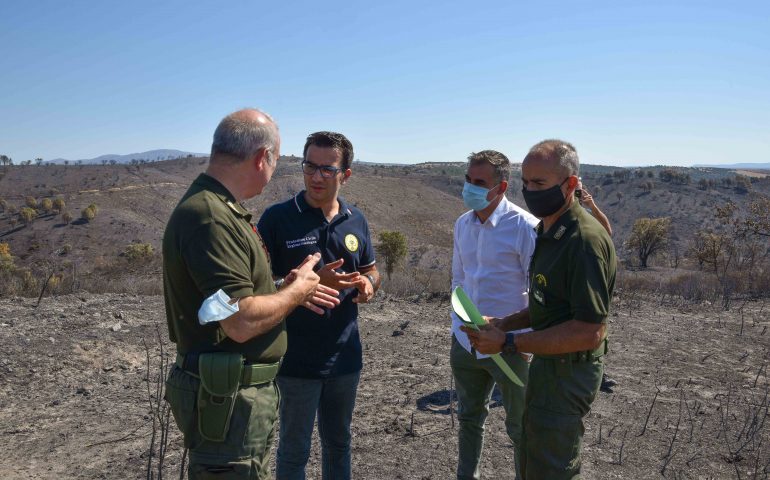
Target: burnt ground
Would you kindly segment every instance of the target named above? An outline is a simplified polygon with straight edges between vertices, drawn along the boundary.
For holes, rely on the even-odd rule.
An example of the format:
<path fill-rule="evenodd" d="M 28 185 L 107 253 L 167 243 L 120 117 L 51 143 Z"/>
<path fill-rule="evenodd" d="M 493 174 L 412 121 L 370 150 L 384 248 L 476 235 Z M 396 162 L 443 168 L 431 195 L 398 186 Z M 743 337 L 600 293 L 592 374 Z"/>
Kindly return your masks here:
<path fill-rule="evenodd" d="M 770 338 L 764 302 L 736 302 L 728 313 L 707 304 L 692 305 L 620 291 L 611 320 L 612 352 L 608 358 L 608 372 L 620 382 L 614 394 L 600 393 L 587 420 L 583 451 L 585 478 L 766 478 L 765 469 L 770 458 L 770 434 L 765 424 L 768 413 L 767 378 Z M 157 378 L 158 328 L 165 340 L 162 297 L 83 293 L 44 299 L 38 309 L 31 298 L 1 298 L 0 303 L 0 429 L 4 454 L 0 458 L 0 477 L 10 479 L 44 479 L 145 478 L 152 421 L 150 402 Z M 448 406 L 450 382 L 447 301 L 416 298 L 382 298 L 362 310 L 361 325 L 366 361 L 353 423 L 354 479 L 448 479 L 454 474 L 457 440 Z M 513 479 L 513 452 L 503 427 L 502 409 L 493 403 L 488 423 L 483 462 L 483 477 L 491 479 Z M 173 427 L 163 477 L 178 478 L 180 462 L 180 439 Z M 318 441 L 315 441 L 307 478 L 320 478 Z M 150 347 L 152 369 L 148 380 L 145 341 Z M 165 347 L 169 359 L 174 350 Z"/>

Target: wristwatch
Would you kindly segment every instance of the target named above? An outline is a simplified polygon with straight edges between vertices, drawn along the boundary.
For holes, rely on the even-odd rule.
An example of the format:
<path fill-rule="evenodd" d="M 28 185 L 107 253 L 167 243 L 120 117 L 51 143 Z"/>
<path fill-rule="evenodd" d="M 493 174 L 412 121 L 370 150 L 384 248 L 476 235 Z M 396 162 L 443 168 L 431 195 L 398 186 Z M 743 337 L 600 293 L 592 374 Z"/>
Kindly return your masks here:
<path fill-rule="evenodd" d="M 274 280 L 274 283 L 276 290 L 280 289 L 283 285 L 285 281 L 285 278 L 284 277 Z"/>
<path fill-rule="evenodd" d="M 370 274 L 365 274 L 365 277 L 369 280 L 371 284 L 373 289 L 377 288 L 376 287 L 374 276 Z"/>
<path fill-rule="evenodd" d="M 506 332 L 505 341 L 502 348 L 502 352 L 508 354 L 513 354 L 517 352 L 517 349 L 515 343 L 515 334 L 512 332 Z"/>

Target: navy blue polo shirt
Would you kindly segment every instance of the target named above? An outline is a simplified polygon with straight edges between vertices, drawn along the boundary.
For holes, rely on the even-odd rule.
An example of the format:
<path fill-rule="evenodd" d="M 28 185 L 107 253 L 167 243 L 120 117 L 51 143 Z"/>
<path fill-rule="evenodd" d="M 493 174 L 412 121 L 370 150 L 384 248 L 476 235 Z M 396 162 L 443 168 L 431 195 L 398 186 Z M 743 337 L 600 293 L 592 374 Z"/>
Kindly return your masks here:
<path fill-rule="evenodd" d="M 283 278 L 309 255 L 320 252 L 322 257 L 319 266 L 343 258 L 345 263 L 337 271 L 350 273 L 375 263 L 374 251 L 367 222 L 360 210 L 345 203 L 343 199 L 339 197 L 339 212 L 331 221 L 327 221 L 320 209 L 311 207 L 305 199 L 304 190 L 290 200 L 268 207 L 259 221 L 257 227 L 270 253 L 273 275 Z M 301 306 L 295 309 L 286 319 L 286 327 L 288 346 L 279 375 L 304 378 L 328 378 L 352 373 L 362 370 L 362 348 L 357 323 L 358 305 L 352 301 L 358 293 L 357 289 L 351 288 L 340 292 L 340 305 L 319 315 Z"/>

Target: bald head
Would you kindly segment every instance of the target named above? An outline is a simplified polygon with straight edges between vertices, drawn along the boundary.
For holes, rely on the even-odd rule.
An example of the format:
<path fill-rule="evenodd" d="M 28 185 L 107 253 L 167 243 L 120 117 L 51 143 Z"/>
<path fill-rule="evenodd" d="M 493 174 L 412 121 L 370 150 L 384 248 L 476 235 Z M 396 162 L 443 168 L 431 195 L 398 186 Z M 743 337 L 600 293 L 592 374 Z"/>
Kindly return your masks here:
<path fill-rule="evenodd" d="M 566 176 L 579 176 L 579 159 L 575 148 L 571 143 L 556 139 L 549 139 L 540 142 L 531 148 L 523 162 L 530 162 L 534 161 L 547 164 L 560 173 Z"/>
<path fill-rule="evenodd" d="M 274 124 L 274 121 L 270 115 L 257 109 L 247 108 L 232 113 L 227 116 L 223 120 L 233 119 L 238 121 L 251 122 L 263 125 Z"/>
<path fill-rule="evenodd" d="M 215 163 L 237 163 L 255 156 L 260 149 L 275 151 L 279 141 L 278 127 L 270 115 L 256 109 L 243 109 L 230 114 L 221 120 L 215 131 L 211 151 L 210 162 Z"/>

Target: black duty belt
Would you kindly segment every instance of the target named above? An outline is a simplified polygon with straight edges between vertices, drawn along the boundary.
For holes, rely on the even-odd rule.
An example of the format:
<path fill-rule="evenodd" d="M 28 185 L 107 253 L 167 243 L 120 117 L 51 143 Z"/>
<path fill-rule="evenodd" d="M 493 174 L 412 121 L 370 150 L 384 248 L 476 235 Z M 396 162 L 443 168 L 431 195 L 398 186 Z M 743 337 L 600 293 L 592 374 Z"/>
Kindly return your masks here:
<path fill-rule="evenodd" d="M 270 364 L 252 363 L 244 363 L 240 382 L 242 386 L 255 385 L 267 383 L 273 381 L 280 367 L 280 362 Z M 177 354 L 176 363 L 182 370 L 196 377 L 199 377 L 199 353 L 189 353 L 185 355 Z"/>
<path fill-rule="evenodd" d="M 541 354 L 535 354 L 535 357 L 543 359 L 554 360 L 577 362 L 591 362 L 603 356 L 608 353 L 608 340 L 606 337 L 596 349 L 562 354 L 549 355 Z"/>

